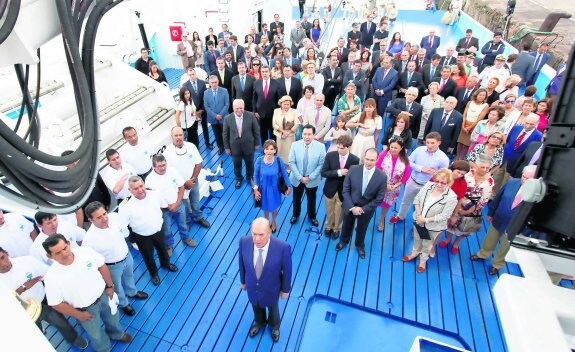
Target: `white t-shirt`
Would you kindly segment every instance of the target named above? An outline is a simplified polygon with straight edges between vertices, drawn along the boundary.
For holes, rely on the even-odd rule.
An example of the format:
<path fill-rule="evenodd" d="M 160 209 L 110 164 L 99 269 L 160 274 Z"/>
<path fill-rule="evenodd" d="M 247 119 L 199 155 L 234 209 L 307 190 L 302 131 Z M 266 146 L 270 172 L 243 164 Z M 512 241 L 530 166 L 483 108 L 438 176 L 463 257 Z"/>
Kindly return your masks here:
<path fill-rule="evenodd" d="M 133 146 L 128 143 L 124 144 L 119 152 L 123 159 L 123 161 L 127 163 L 134 168 L 135 172 L 139 175 L 145 174 L 151 169 L 152 165 L 151 158 L 154 154 L 152 149 L 147 142 L 143 139 L 139 137 L 137 146 Z"/>
<path fill-rule="evenodd" d="M 104 257 L 89 247 L 79 247 L 72 250 L 74 257 L 74 261 L 69 265 L 63 265 L 56 262 L 51 266 L 46 275 L 44 280 L 47 300 L 49 305 L 54 306 L 59 304 L 65 302 L 76 308 L 84 308 L 90 306 L 101 296 L 104 291 L 106 284 L 101 274 L 98 269 L 105 264 Z"/>
<path fill-rule="evenodd" d="M 174 167 L 167 167 L 164 175 L 160 175 L 154 171 L 151 172 L 146 179 L 146 186 L 157 191 L 164 199 L 168 205 L 176 202 L 177 200 L 179 187 L 183 186 L 185 181 L 179 173 Z M 185 193 L 186 199 L 189 192 L 188 189 Z"/>
<path fill-rule="evenodd" d="M 83 229 L 68 222 L 60 221 L 58 225 L 56 233 L 62 234 L 70 243 L 71 248 L 75 248 L 79 247 L 77 242 L 82 242 L 86 233 Z M 46 252 L 42 245 L 42 244 L 48 237 L 48 235 L 41 231 L 34 241 L 30 250 L 29 254 L 37 259 L 47 265 L 52 265 L 53 262 L 54 261 L 47 257 Z"/>
<path fill-rule="evenodd" d="M 180 119 L 180 128 L 186 129 L 192 127 L 195 122 L 196 124 L 196 113 L 195 115 L 196 108 L 193 101 L 187 105 L 180 101 L 177 106 L 177 110 L 181 112 Z"/>
<path fill-rule="evenodd" d="M 99 228 L 92 224 L 86 233 L 82 246 L 87 246 L 104 256 L 106 263 L 113 263 L 121 261 L 128 255 L 129 250 L 124 238 L 129 236 L 129 231 L 123 218 L 117 213 L 109 213 L 108 216 L 109 221 L 108 228 Z"/>
<path fill-rule="evenodd" d="M 122 169 L 117 170 L 113 168 L 109 165 L 104 168 L 101 172 L 102 179 L 108 188 L 114 195 L 118 199 L 123 199 L 130 195 L 128 188 L 128 182 L 129 176 L 126 180 L 122 189 L 117 194 L 113 193 L 113 189 L 117 181 L 123 176 L 127 173 L 131 176 L 136 176 L 138 175 L 134 168 L 130 165 L 126 163 L 122 163 Z"/>
<path fill-rule="evenodd" d="M 24 256 L 28 255 L 33 242 L 29 234 L 34 230 L 33 224 L 21 215 L 16 213 L 6 213 L 4 216 L 5 222 L 0 228 L 0 246 L 8 252 L 10 257 L 14 258 L 15 257 Z"/>
<path fill-rule="evenodd" d="M 192 177 L 196 164 L 201 164 L 203 160 L 196 146 L 189 142 L 184 142 L 184 143 L 182 148 L 176 148 L 172 143 L 168 145 L 163 153 L 167 161 L 168 166 L 173 167 L 177 170 L 184 179 L 188 179 Z"/>
<path fill-rule="evenodd" d="M 163 220 L 161 208 L 167 207 L 167 203 L 163 199 L 158 192 L 151 190 L 147 190 L 145 198 L 140 200 L 133 196 L 126 199 L 119 205 L 119 213 L 132 229 L 132 231 L 142 236 L 150 236 L 161 230 L 163 222 Z"/>
<path fill-rule="evenodd" d="M 25 282 L 38 276 L 45 276 L 49 267 L 31 256 L 23 256 L 16 258 L 10 258 L 13 267 L 6 273 L 0 273 L 0 282 L 4 283 L 10 290 L 16 290 L 25 283 Z M 32 298 L 42 302 L 45 296 L 44 286 L 41 282 L 37 282 L 36 284 L 22 293 L 21 297 L 25 299 Z"/>

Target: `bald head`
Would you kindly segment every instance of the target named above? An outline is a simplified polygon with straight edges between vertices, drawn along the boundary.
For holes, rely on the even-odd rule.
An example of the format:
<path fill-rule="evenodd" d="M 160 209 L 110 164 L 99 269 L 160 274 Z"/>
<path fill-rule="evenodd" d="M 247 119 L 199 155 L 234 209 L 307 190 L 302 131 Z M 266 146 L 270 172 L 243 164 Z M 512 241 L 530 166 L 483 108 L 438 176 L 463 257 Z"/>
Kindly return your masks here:
<path fill-rule="evenodd" d="M 254 245 L 258 248 L 263 248 L 269 241 L 271 234 L 271 229 L 269 220 L 263 217 L 259 217 L 254 220 L 251 228 L 252 238 Z"/>
<path fill-rule="evenodd" d="M 171 132 L 171 136 L 172 142 L 176 147 L 180 148 L 183 146 L 184 138 L 184 133 L 182 128 L 177 126 L 172 128 Z"/>
<path fill-rule="evenodd" d="M 525 131 L 529 132 L 536 128 L 539 122 L 540 118 L 538 115 L 534 114 L 530 114 L 524 121 L 523 128 L 524 126 Z"/>

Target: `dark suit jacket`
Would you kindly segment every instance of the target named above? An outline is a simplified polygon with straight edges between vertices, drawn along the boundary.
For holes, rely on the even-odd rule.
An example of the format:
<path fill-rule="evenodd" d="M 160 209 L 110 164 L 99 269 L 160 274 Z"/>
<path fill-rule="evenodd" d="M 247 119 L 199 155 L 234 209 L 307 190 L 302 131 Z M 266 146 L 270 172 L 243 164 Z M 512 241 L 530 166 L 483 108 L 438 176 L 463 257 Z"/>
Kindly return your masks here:
<path fill-rule="evenodd" d="M 425 65 L 430 64 L 430 61 L 428 59 L 424 59 L 422 60 L 418 58 L 415 60 L 414 60 L 416 64 L 416 71 L 422 74 L 423 68 Z"/>
<path fill-rule="evenodd" d="M 512 179 L 505 183 L 499 191 L 488 208 L 488 216 L 492 216 L 492 226 L 502 233 L 504 233 L 519 206 L 512 210 L 512 205 L 517 194 L 521 186 L 521 179 Z"/>
<path fill-rule="evenodd" d="M 534 84 L 542 67 L 547 63 L 550 57 L 550 53 L 544 53 L 540 61 L 538 66 L 533 68 L 532 73 L 532 75 L 528 81 L 528 85 L 530 85 Z M 534 57 L 535 61 L 537 57 L 537 51 L 535 51 L 530 53 L 530 55 Z"/>
<path fill-rule="evenodd" d="M 542 143 L 539 141 L 533 141 L 528 144 L 526 148 L 511 168 L 507 168 L 512 177 L 520 179 L 522 174 L 523 168 L 528 165 L 535 153 L 540 147 Z"/>
<path fill-rule="evenodd" d="M 449 78 L 445 84 L 442 90 L 440 89 L 441 90 L 437 93 L 442 97 L 447 98 L 450 96 L 456 96 L 457 84 L 453 79 Z M 436 82 L 439 83 L 441 89 L 441 77 L 437 77 L 433 79 L 432 78 L 432 82 Z"/>
<path fill-rule="evenodd" d="M 341 59 L 339 59 L 339 55 L 338 53 L 339 66 L 343 65 L 342 64 L 347 62 L 348 60 L 349 49 L 347 47 L 343 47 L 345 48 L 342 48 L 342 52 Z M 339 54 L 339 46 L 338 49 L 337 47 Z"/>
<path fill-rule="evenodd" d="M 435 69 L 433 77 L 431 75 L 431 64 L 424 64 L 422 71 L 422 76 L 423 82 L 425 86 L 425 89 L 427 89 L 432 80 L 437 77 L 440 77 L 441 73 L 442 66 L 441 65 L 437 65 Z"/>
<path fill-rule="evenodd" d="M 263 87 L 264 79 L 260 79 L 255 82 L 254 86 L 254 90 L 253 103 L 254 113 L 258 113 L 260 115 L 260 119 L 265 118 L 272 118 L 273 116 L 274 109 L 278 107 L 278 102 L 281 97 L 279 84 L 276 80 L 270 79 L 270 83 L 269 83 L 267 99 L 264 96 Z"/>
<path fill-rule="evenodd" d="M 192 83 L 188 80 L 187 82 L 186 80 L 185 86 L 190 90 L 191 94 L 192 102 L 193 100 L 195 107 L 196 105 L 196 110 L 204 110 L 203 118 L 204 116 L 205 118 L 205 109 L 203 100 L 204 94 L 205 89 L 206 91 L 206 82 L 199 79 L 196 80 L 197 84 L 196 83 L 198 91 L 194 91 Z"/>
<path fill-rule="evenodd" d="M 451 56 L 449 60 L 447 62 L 448 65 L 454 65 L 456 62 L 456 56 Z M 441 59 L 440 63 L 441 65 L 445 65 L 446 64 L 446 60 L 447 56 L 442 56 Z"/>
<path fill-rule="evenodd" d="M 409 123 L 412 136 L 418 136 L 420 128 L 422 113 L 422 106 L 418 103 L 414 101 L 411 105 L 409 113 L 413 114 Z M 398 98 L 393 100 L 391 104 L 387 107 L 385 111 L 389 113 L 395 118 L 398 116 L 401 111 L 406 111 L 406 100 L 403 98 Z M 382 144 L 386 144 L 382 139 Z"/>
<path fill-rule="evenodd" d="M 276 28 L 278 25 L 283 28 L 283 32 L 285 33 L 285 27 L 284 23 L 280 21 L 276 24 L 275 20 L 274 22 L 271 22 L 268 28 L 271 30 L 269 31 L 275 34 L 276 32 Z"/>
<path fill-rule="evenodd" d="M 334 71 L 334 75 L 332 77 L 331 68 L 328 64 L 328 66 L 324 68 L 321 72 L 324 78 L 324 85 L 323 94 L 329 94 L 329 92 L 334 92 L 339 93 L 342 89 L 343 76 L 343 72 L 340 67 L 336 67 Z"/>
<path fill-rule="evenodd" d="M 523 130 L 523 126 L 517 125 L 512 128 L 507 137 L 507 140 L 504 151 L 503 164 L 507 163 L 507 171 L 511 174 L 513 167 L 522 154 L 527 148 L 530 142 L 541 142 L 542 134 L 538 130 L 534 130 L 528 137 L 524 139 L 517 149 L 514 148 L 514 144 Z"/>
<path fill-rule="evenodd" d="M 229 91 L 230 93 L 231 89 L 231 84 L 232 78 L 235 74 L 226 67 L 224 77 L 224 81 L 222 81 L 221 77 L 218 70 L 217 69 L 211 72 L 210 75 L 214 75 L 218 77 L 218 83 L 219 87 L 222 87 Z"/>
<path fill-rule="evenodd" d="M 232 61 L 236 64 L 237 64 L 238 61 L 243 59 L 245 54 L 245 51 L 243 46 L 238 43 L 236 50 L 236 60 L 234 60 L 233 51 L 233 46 L 228 46 L 227 50 L 231 52 L 232 54 Z M 236 66 L 236 70 L 237 70 L 237 66 Z"/>
<path fill-rule="evenodd" d="M 344 213 L 347 213 L 352 207 L 357 206 L 361 207 L 366 215 L 370 216 L 381 203 L 385 195 L 387 186 L 387 177 L 384 172 L 376 168 L 368 184 L 364 194 L 362 196 L 362 188 L 364 167 L 360 165 L 350 167 L 348 174 L 345 178 L 342 192 L 343 196 L 343 200 L 342 204 Z"/>
<path fill-rule="evenodd" d="M 253 155 L 255 151 L 255 147 L 259 146 L 260 138 L 260 130 L 259 125 L 253 113 L 244 110 L 242 128 L 242 134 L 241 139 L 238 135 L 234 112 L 228 115 L 224 118 L 223 135 L 224 147 L 231 150 L 232 155 Z"/>
<path fill-rule="evenodd" d="M 470 101 L 471 97 L 473 94 L 477 89 L 478 88 L 474 88 L 466 99 L 464 99 L 464 96 L 467 89 L 466 87 L 461 87 L 457 89 L 455 96 L 457 100 L 457 104 L 455 108 L 457 111 L 463 114 L 466 106 L 469 101 Z"/>
<path fill-rule="evenodd" d="M 440 37 L 434 35 L 433 38 L 432 44 L 431 46 L 429 45 L 430 39 L 429 35 L 422 37 L 420 44 L 420 48 L 426 49 L 426 58 L 431 61 L 431 57 L 435 54 L 437 50 L 440 45 Z"/>
<path fill-rule="evenodd" d="M 521 84 L 525 84 L 533 75 L 533 67 L 535 58 L 527 52 L 520 52 L 516 61 L 512 66 L 511 69 L 512 74 L 518 74 L 522 79 Z"/>
<path fill-rule="evenodd" d="M 283 77 L 276 80 L 278 82 L 279 86 L 280 97 L 285 95 L 289 95 L 294 103 L 294 107 L 301 98 L 303 93 L 302 90 L 302 84 L 300 80 L 294 77 L 291 78 L 290 92 L 286 92 L 285 80 Z"/>
<path fill-rule="evenodd" d="M 204 53 L 204 60 L 207 67 L 207 72 L 211 72 L 217 69 L 216 61 L 212 55 L 212 54 L 209 50 L 205 52 Z M 214 49 L 215 58 L 221 57 L 219 51 L 215 50 Z"/>
<path fill-rule="evenodd" d="M 424 89 L 425 90 L 421 74 L 417 72 L 413 72 L 410 80 L 408 83 L 408 72 L 406 71 L 399 74 L 399 78 L 396 87 L 398 91 L 397 97 L 404 97 L 406 94 L 399 92 L 399 88 L 405 88 L 414 87 L 418 89 L 419 91 L 418 97 L 422 97 Z"/>
<path fill-rule="evenodd" d="M 243 99 L 245 106 L 245 110 L 252 112 L 253 110 L 253 97 L 255 78 L 247 73 L 246 75 L 244 85 L 244 89 L 242 93 L 240 78 L 239 74 L 233 77 L 232 78 L 231 97 L 233 102 L 234 99 Z"/>
<path fill-rule="evenodd" d="M 476 37 L 472 37 L 468 46 L 466 46 L 466 38 L 464 37 L 459 40 L 457 45 L 456 48 L 456 52 L 465 51 L 465 49 L 466 49 L 473 46 L 479 50 L 479 42 L 477 38 Z"/>
<path fill-rule="evenodd" d="M 340 201 L 343 201 L 343 195 L 342 193 L 345 176 L 339 176 L 338 171 L 340 168 L 339 155 L 338 151 L 332 151 L 328 153 L 327 152 L 321 172 L 321 176 L 326 179 L 323 190 L 324 195 L 329 198 L 333 198 L 336 193 L 338 194 Z M 353 154 L 349 153 L 346 161 L 345 168 L 349 170 L 351 166 L 359 164 L 359 158 Z"/>
<path fill-rule="evenodd" d="M 229 65 L 227 61 L 225 61 L 225 66 L 227 70 L 231 71 L 233 75 L 237 75 L 239 73 L 237 67 L 237 63 L 234 62 L 233 59 L 232 60 Z"/>
<path fill-rule="evenodd" d="M 372 46 L 373 42 L 373 37 L 378 27 L 376 23 L 372 22 L 369 31 L 367 29 L 367 22 L 363 22 L 360 26 L 360 30 L 361 36 L 360 41 L 360 45 L 362 45 L 369 48 Z"/>
<path fill-rule="evenodd" d="M 439 132 L 441 135 L 441 142 L 440 149 L 446 154 L 449 147 L 455 150 L 460 132 L 462 127 L 463 117 L 459 112 L 453 110 L 442 129 L 441 126 L 444 111 L 441 107 L 436 109 L 432 110 L 425 128 L 424 136 L 431 132 Z"/>
<path fill-rule="evenodd" d="M 366 77 L 365 72 L 361 69 L 356 75 L 354 80 L 353 74 L 354 76 L 354 74 L 352 69 L 350 69 L 345 72 L 343 79 L 342 88 L 347 85 L 349 81 L 353 81 L 357 88 L 357 94 L 360 98 L 365 97 L 366 92 L 364 92 L 364 84 L 367 78 Z M 324 81 L 324 85 L 325 87 L 325 83 Z"/>
<path fill-rule="evenodd" d="M 291 289 L 292 267 L 291 249 L 289 244 L 271 235 L 268 251 L 261 276 L 258 280 L 255 273 L 254 252 L 254 244 L 251 236 L 245 236 L 240 238 L 238 258 L 239 256 L 239 268 L 241 285 L 245 283 L 249 300 L 251 304 L 256 304 L 261 307 L 266 307 L 274 305 L 278 302 L 280 292 L 289 293 Z"/>
<path fill-rule="evenodd" d="M 403 71 L 402 72 L 403 62 L 402 60 L 398 60 L 394 65 L 395 70 L 399 73 L 405 72 L 407 69 L 407 61 L 405 67 L 405 71 Z"/>

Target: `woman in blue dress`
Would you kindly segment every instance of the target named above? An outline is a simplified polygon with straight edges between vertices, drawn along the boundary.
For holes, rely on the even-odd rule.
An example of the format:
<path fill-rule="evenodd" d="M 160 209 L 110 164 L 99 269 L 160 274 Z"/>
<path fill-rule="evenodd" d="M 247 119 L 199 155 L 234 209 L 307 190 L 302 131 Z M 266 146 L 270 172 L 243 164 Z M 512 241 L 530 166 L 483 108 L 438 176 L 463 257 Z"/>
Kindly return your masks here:
<path fill-rule="evenodd" d="M 388 51 L 389 51 L 395 56 L 401 53 L 404 49 L 404 41 L 402 41 L 400 32 L 395 32 L 388 46 Z"/>
<path fill-rule="evenodd" d="M 259 157 L 255 162 L 254 179 L 254 196 L 256 200 L 261 200 L 261 208 L 264 213 L 264 217 L 269 220 L 269 214 L 272 213 L 271 228 L 272 232 L 276 233 L 277 227 L 276 220 L 278 208 L 281 204 L 281 198 L 282 194 L 278 188 L 280 173 L 287 186 L 287 189 L 284 195 L 288 196 L 290 192 L 290 186 L 291 186 L 284 162 L 276 156 L 277 150 L 276 142 L 272 140 L 266 140 L 263 145 L 263 151 L 264 155 Z"/>
<path fill-rule="evenodd" d="M 311 30 L 310 36 L 313 43 L 316 47 L 319 47 L 319 42 L 321 35 L 322 31 L 320 25 L 319 19 L 314 19 Z"/>

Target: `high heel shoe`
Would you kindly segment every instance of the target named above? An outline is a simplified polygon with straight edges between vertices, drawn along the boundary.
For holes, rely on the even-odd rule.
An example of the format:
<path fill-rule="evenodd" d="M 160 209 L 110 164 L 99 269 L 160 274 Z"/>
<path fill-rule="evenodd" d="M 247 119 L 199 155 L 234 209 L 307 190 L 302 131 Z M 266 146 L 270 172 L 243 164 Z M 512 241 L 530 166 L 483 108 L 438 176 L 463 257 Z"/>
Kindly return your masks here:
<path fill-rule="evenodd" d="M 270 226 L 271 228 L 272 233 L 275 233 L 277 230 L 277 225 L 273 224 Z"/>
<path fill-rule="evenodd" d="M 383 232 L 384 230 L 384 222 L 383 220 L 379 220 L 378 225 L 378 231 Z"/>

